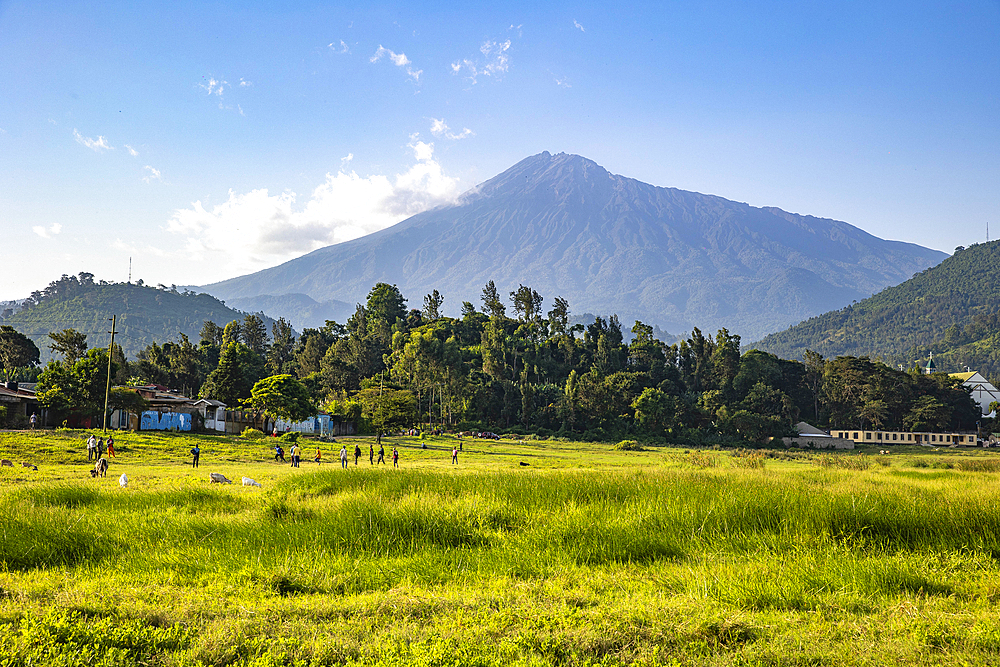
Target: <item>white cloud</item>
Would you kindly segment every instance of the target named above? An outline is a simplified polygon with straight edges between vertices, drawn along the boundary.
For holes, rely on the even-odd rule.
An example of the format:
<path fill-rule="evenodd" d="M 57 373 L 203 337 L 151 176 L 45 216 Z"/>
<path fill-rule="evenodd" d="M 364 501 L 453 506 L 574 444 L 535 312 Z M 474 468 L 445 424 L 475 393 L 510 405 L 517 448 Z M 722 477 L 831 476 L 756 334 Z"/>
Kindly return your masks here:
<path fill-rule="evenodd" d="M 253 82 L 248 81 L 244 80 L 241 76 L 239 84 L 240 87 L 251 87 L 254 85 Z"/>
<path fill-rule="evenodd" d="M 43 238 L 52 238 L 52 236 L 60 234 L 63 226 L 58 223 L 54 223 L 47 228 L 43 226 L 33 226 L 32 228 L 33 232 Z"/>
<path fill-rule="evenodd" d="M 347 153 L 349 154 L 341 159 L 341 169 L 345 169 L 343 168 L 352 161 L 354 157 L 352 153 Z"/>
<path fill-rule="evenodd" d="M 578 29 L 582 32 L 585 32 L 585 28 L 576 20 L 574 18 L 573 23 L 574 27 Z"/>
<path fill-rule="evenodd" d="M 476 84 L 480 75 L 490 76 L 499 80 L 509 69 L 509 56 L 508 52 L 511 46 L 511 39 L 503 42 L 488 40 L 481 45 L 480 50 L 483 58 L 475 61 L 467 59 L 462 59 L 451 64 L 452 74 L 458 74 L 464 70 L 468 73 L 466 77 L 474 86 Z"/>
<path fill-rule="evenodd" d="M 341 54 L 346 54 L 350 53 L 349 47 L 343 40 L 339 40 L 339 46 L 333 43 L 328 44 L 328 48 L 336 53 Z"/>
<path fill-rule="evenodd" d="M 211 207 L 197 201 L 188 208 L 176 210 L 167 223 L 167 230 L 184 239 L 180 256 L 212 268 L 205 280 L 217 280 L 274 265 L 323 246 L 353 239 L 389 226 L 407 217 L 436 206 L 454 202 L 459 194 L 458 179 L 447 176 L 433 156 L 433 144 L 421 141 L 418 135 L 412 135 L 408 146 L 414 153 L 415 163 L 404 172 L 394 176 L 372 175 L 364 178 L 345 168 L 354 155 L 348 154 L 337 174 L 327 174 L 325 180 L 305 199 L 290 191 L 272 195 L 266 188 L 243 193 L 230 192 L 226 201 Z"/>
<path fill-rule="evenodd" d="M 227 81 L 222 80 L 218 80 L 210 75 L 202 77 L 203 81 L 197 85 L 199 87 L 206 91 L 208 95 L 216 95 L 222 97 L 225 87 L 229 85 Z"/>
<path fill-rule="evenodd" d="M 409 66 L 413 63 L 411 62 L 404 53 L 396 53 L 380 45 L 378 49 L 370 59 L 370 63 L 375 63 L 384 57 L 388 57 L 397 67 L 405 68 L 407 75 L 416 82 L 419 82 L 419 78 L 423 70 L 415 70 Z"/>
<path fill-rule="evenodd" d="M 145 165 L 143 169 L 149 172 L 141 179 L 147 183 L 151 183 L 152 180 L 161 180 L 161 172 L 155 168 L 149 165 Z"/>
<path fill-rule="evenodd" d="M 85 137 L 80 134 L 77 129 L 74 128 L 73 135 L 76 141 L 82 145 L 96 152 L 100 152 L 103 150 L 113 150 L 113 147 L 110 146 L 104 136 L 99 136 L 96 140 L 91 138 Z"/>
<path fill-rule="evenodd" d="M 557 86 L 566 88 L 570 88 L 571 84 L 569 83 L 567 78 L 561 78 L 555 77 L 555 82 Z"/>
<path fill-rule="evenodd" d="M 133 147 L 127 144 L 124 145 L 128 152 L 132 157 L 137 157 L 139 154 Z"/>
<path fill-rule="evenodd" d="M 443 119 L 437 119 L 431 118 L 431 126 L 430 131 L 435 137 L 453 140 L 458 140 L 466 138 L 475 135 L 469 128 L 464 128 L 460 133 L 453 133 Z"/>

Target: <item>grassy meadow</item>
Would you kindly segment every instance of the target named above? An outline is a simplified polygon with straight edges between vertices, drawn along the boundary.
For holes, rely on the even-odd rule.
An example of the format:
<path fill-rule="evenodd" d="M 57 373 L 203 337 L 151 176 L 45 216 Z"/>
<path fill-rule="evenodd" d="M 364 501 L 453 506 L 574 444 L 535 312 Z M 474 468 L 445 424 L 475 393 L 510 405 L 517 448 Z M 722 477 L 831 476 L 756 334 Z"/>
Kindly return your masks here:
<path fill-rule="evenodd" d="M 1000 662 L 1000 452 L 896 447 L 892 454 L 686 450 L 666 447 L 621 452 L 606 444 L 547 441 L 464 441 L 458 465 L 451 465 L 451 438 L 387 438 L 387 465 L 368 464 L 369 437 L 322 443 L 324 464 L 312 463 L 313 444 L 306 442 L 301 469 L 274 462 L 270 441 L 179 434 L 121 435 L 107 479 L 90 479 L 83 430 L 40 433 L 0 433 L 0 456 L 16 463 L 0 469 L 0 666 L 12 665 L 725 665 L 974 665 Z M 202 450 L 200 469 L 191 469 L 188 451 L 198 441 Z M 209 472 L 225 473 L 234 486 L 209 484 Z M 348 471 L 337 459 L 341 441 L 352 453 Z M 263 488 L 239 486 L 242 475 L 258 480 Z M 394 444 L 401 450 L 398 470 L 388 457 Z M 355 441 L 364 452 L 359 466 L 352 462 Z M 130 478 L 128 489 L 117 485 L 122 471 Z"/>

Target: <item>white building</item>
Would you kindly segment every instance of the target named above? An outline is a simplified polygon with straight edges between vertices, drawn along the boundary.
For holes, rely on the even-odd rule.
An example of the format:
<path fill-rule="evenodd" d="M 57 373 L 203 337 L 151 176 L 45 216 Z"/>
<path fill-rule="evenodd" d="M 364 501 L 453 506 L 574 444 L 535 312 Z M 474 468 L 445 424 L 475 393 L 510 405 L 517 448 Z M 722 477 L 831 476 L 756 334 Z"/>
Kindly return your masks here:
<path fill-rule="evenodd" d="M 983 415 L 986 415 L 990 413 L 989 405 L 995 401 L 1000 402 L 1000 392 L 985 378 L 979 373 L 975 371 L 961 373 L 951 373 L 950 376 L 961 379 L 964 385 L 970 388 L 972 397 L 980 407 Z"/>

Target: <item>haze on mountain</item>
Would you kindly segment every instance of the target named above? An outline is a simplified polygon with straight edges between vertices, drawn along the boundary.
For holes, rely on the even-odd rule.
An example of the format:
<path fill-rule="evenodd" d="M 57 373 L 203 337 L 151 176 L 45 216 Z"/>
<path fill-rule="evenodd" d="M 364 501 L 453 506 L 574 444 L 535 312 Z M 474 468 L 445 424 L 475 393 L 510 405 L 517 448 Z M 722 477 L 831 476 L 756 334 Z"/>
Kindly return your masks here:
<path fill-rule="evenodd" d="M 961 372 L 968 366 L 988 377 L 1000 378 L 1000 282 L 1000 242 L 994 241 L 957 249 L 954 255 L 908 280 L 855 304 L 811 318 L 786 330 L 764 337 L 755 347 L 789 359 L 801 359 L 807 349 L 829 358 L 844 355 L 879 358 L 892 365 L 901 364 L 906 367 L 927 362 L 929 354 L 933 352 L 938 371 Z"/>
<path fill-rule="evenodd" d="M 445 312 L 457 314 L 463 300 L 478 304 L 482 286 L 491 279 L 504 294 L 526 284 L 545 297 L 547 306 L 556 295 L 567 299 L 574 313 L 618 314 L 623 323 L 638 319 L 671 332 L 725 328 L 750 340 L 868 296 L 940 262 L 947 254 L 913 244 L 880 239 L 844 222 L 789 213 L 774 207 L 760 208 L 714 196 L 655 186 L 614 174 L 578 155 L 543 153 L 529 157 L 463 195 L 456 204 L 426 211 L 369 236 L 322 248 L 267 270 L 205 286 L 204 290 L 225 300 L 240 299 L 244 307 L 253 305 L 252 297 L 303 293 L 318 301 L 362 302 L 375 282 L 395 283 L 415 308 L 435 288 L 445 296 Z"/>

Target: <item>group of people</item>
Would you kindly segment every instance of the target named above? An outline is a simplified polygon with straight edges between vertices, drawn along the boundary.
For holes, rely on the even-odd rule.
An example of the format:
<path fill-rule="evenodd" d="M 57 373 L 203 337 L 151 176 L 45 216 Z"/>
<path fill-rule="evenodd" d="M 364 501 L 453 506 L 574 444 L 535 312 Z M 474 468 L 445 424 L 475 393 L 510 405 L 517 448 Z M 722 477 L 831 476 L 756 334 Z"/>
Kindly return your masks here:
<path fill-rule="evenodd" d="M 114 441 L 113 436 L 109 434 L 106 443 L 104 438 L 96 438 L 92 433 L 87 441 L 88 461 L 95 461 L 103 457 L 105 453 L 112 458 L 116 458 L 114 447 Z"/>

